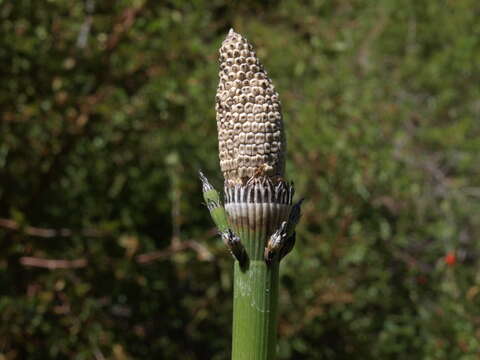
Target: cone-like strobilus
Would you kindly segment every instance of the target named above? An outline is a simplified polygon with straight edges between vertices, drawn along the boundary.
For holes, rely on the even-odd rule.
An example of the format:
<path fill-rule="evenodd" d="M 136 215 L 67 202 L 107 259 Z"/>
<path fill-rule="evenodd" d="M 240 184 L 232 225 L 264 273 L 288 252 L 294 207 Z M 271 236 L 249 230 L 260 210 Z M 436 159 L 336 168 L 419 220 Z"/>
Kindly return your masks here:
<path fill-rule="evenodd" d="M 201 172 L 204 199 L 222 238 L 235 260 L 233 338 L 232 359 L 273 359 L 275 353 L 278 292 L 278 264 L 293 248 L 295 241 L 295 227 L 299 220 L 302 200 L 293 205 L 294 188 L 292 183 L 287 182 L 284 178 L 286 143 L 279 97 L 271 81 L 252 47 L 243 36 L 230 30 L 220 49 L 220 63 L 219 82 L 216 97 L 216 116 L 218 133 L 220 165 L 224 178 L 224 205 L 218 193 Z"/>

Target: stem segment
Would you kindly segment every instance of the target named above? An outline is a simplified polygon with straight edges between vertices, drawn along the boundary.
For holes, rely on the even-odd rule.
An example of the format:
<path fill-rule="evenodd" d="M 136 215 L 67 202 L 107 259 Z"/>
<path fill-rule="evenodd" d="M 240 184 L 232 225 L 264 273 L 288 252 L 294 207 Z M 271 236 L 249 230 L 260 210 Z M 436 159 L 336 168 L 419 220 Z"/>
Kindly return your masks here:
<path fill-rule="evenodd" d="M 260 182 L 233 188 L 226 187 L 226 202 L 225 207 L 230 224 L 233 230 L 239 237 L 245 249 L 247 261 L 242 267 L 237 261 L 234 267 L 234 300 L 233 321 L 232 360 L 271 360 L 275 358 L 276 350 L 276 337 L 278 310 L 279 257 L 275 255 L 270 263 L 265 262 L 265 248 L 271 237 L 280 227 L 281 223 L 287 220 L 291 207 L 291 199 L 293 195 L 293 188 L 286 184 L 276 185 Z"/>
<path fill-rule="evenodd" d="M 219 229 L 222 237 L 235 259 L 234 268 L 234 301 L 232 351 L 232 360 L 271 360 L 275 359 L 278 308 L 279 260 L 292 249 L 295 239 L 294 228 L 300 216 L 300 202 L 292 206 L 292 200 L 294 192 L 293 186 L 283 181 L 275 183 L 271 181 L 252 178 L 252 183 L 244 185 L 225 186 L 225 206 L 222 205 L 218 192 L 213 188 L 204 175 L 200 173 L 205 201 L 214 221 Z"/>
<path fill-rule="evenodd" d="M 269 266 L 262 259 L 250 261 L 248 268 L 243 271 L 236 260 L 234 268 L 234 299 L 233 322 L 232 355 L 232 360 L 269 360 L 275 358 L 276 346 L 276 334 L 277 322 L 279 265 L 277 260 Z"/>

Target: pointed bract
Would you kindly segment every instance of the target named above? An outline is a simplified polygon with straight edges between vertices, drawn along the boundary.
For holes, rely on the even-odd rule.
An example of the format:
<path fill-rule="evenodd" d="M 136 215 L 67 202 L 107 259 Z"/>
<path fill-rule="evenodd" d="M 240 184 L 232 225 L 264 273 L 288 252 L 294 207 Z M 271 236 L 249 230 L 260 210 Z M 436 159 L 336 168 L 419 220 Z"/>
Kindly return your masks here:
<path fill-rule="evenodd" d="M 245 249 L 241 242 L 240 238 L 234 234 L 232 230 L 229 229 L 221 233 L 221 236 L 223 241 L 229 250 L 232 255 L 239 263 L 242 268 L 247 260 L 247 257 Z"/>

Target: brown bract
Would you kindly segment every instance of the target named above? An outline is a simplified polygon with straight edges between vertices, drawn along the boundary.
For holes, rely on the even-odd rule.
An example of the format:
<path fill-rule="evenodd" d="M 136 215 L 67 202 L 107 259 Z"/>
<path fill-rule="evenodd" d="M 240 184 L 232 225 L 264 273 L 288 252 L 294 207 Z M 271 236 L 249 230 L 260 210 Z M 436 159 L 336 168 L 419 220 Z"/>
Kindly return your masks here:
<path fill-rule="evenodd" d="M 252 47 L 243 36 L 236 33 L 231 29 L 219 50 L 220 56 L 220 64 L 219 81 L 216 98 L 216 115 L 219 143 L 220 165 L 227 185 L 243 185 L 254 179 L 266 178 L 274 183 L 282 180 L 284 175 L 286 143 L 284 134 L 281 107 L 278 94 Z"/>

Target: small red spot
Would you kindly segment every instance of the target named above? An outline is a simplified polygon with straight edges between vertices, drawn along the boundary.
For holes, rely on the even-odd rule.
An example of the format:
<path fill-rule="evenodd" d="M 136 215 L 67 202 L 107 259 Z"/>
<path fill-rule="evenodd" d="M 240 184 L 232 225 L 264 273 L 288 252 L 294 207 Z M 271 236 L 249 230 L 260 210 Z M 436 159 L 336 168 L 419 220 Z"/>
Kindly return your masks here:
<path fill-rule="evenodd" d="M 444 260 L 445 264 L 447 264 L 449 266 L 454 266 L 456 264 L 457 260 L 455 253 L 451 252 L 449 252 L 445 255 Z"/>

